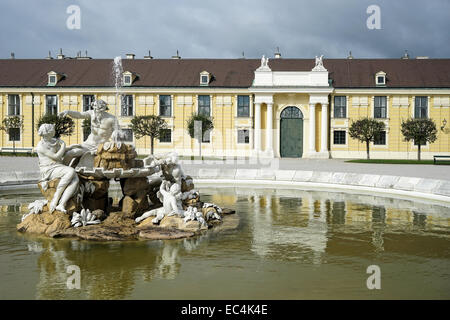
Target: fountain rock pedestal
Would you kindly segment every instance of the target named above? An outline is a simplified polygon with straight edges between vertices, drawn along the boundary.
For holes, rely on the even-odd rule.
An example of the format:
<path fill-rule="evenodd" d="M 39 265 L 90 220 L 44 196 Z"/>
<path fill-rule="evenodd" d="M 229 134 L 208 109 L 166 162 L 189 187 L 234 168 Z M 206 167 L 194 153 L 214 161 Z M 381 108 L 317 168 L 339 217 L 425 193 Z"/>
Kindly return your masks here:
<path fill-rule="evenodd" d="M 233 215 L 234 210 L 221 208 L 213 204 L 201 202 L 199 192 L 194 190 L 193 178 L 183 174 L 176 155 L 146 158 L 142 161 L 137 159 L 134 147 L 130 145 L 109 143 L 108 145 L 100 145 L 95 156 L 91 157 L 93 163 L 92 167 L 77 167 L 76 170 L 79 180 L 78 192 L 67 202 L 66 213 L 57 211 L 50 212 L 49 206 L 58 185 L 59 179 L 49 181 L 46 189 L 39 183 L 38 185 L 45 200 L 38 200 L 29 205 L 30 213 L 25 215 L 17 227 L 17 231 L 59 238 L 63 237 L 90 240 L 107 240 L 174 239 L 190 237 L 223 224 L 226 229 L 236 228 L 239 222 L 237 215 Z M 123 196 L 116 205 L 108 195 L 112 178 L 119 182 Z M 86 160 L 79 163 L 87 164 Z"/>

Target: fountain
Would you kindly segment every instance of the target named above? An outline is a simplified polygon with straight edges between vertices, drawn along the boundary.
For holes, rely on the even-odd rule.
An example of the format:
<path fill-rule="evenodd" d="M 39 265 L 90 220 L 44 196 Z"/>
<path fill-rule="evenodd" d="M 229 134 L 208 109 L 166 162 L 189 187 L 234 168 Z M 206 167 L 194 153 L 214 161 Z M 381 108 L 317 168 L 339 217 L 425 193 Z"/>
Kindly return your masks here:
<path fill-rule="evenodd" d="M 66 147 L 63 141 L 54 137 L 55 133 L 54 124 L 42 124 L 38 133 L 42 138 L 36 147 L 41 175 L 38 186 L 45 200 L 37 200 L 29 205 L 29 211 L 17 226 L 17 230 L 21 232 L 40 234 L 55 238 L 60 237 L 72 237 L 90 240 L 170 239 L 190 237 L 221 224 L 227 219 L 235 222 L 230 224 L 236 226 L 236 218 L 228 218 L 235 211 L 200 201 L 200 193 L 194 189 L 193 179 L 184 173 L 178 161 L 178 156 L 175 152 L 138 159 L 134 145 L 124 143 L 125 135 L 120 126 L 117 117 L 107 112 L 107 102 L 99 99 L 92 104 L 92 110 L 81 112 L 65 110 L 59 115 L 91 120 L 91 133 L 84 143 Z M 120 94 L 122 71 L 121 58 L 114 58 L 113 72 L 117 98 Z M 112 179 L 120 184 L 123 196 L 116 204 L 108 193 Z"/>

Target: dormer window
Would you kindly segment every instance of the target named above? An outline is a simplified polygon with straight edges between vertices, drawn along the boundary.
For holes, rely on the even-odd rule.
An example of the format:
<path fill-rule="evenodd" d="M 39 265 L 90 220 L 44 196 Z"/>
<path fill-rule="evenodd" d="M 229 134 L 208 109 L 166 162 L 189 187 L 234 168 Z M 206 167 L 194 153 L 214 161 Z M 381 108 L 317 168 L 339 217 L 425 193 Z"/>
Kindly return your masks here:
<path fill-rule="evenodd" d="M 65 76 L 62 74 L 60 74 L 54 71 L 50 71 L 48 74 L 48 86 L 54 86 Z"/>
<path fill-rule="evenodd" d="M 381 71 L 377 73 L 375 77 L 375 81 L 377 86 L 385 86 L 386 84 L 386 73 L 382 71 Z"/>
<path fill-rule="evenodd" d="M 209 85 L 210 79 L 211 78 L 211 74 L 210 73 L 206 71 L 202 71 L 200 74 L 200 85 L 205 86 Z"/>
<path fill-rule="evenodd" d="M 137 74 L 129 71 L 125 71 L 123 74 L 123 85 L 126 86 L 131 86 L 137 77 L 138 77 Z"/>

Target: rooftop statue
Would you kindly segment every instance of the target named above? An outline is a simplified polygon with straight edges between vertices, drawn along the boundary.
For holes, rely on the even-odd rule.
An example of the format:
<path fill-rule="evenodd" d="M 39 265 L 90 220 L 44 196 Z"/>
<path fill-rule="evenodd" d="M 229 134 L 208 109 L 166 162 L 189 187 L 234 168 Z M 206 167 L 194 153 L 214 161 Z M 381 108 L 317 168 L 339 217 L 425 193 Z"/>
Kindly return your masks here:
<path fill-rule="evenodd" d="M 91 132 L 87 139 L 81 144 L 75 144 L 66 148 L 63 161 L 67 165 L 74 166 L 75 159 L 79 158 L 86 154 L 94 155 L 96 152 L 99 145 L 103 143 L 107 142 L 111 139 L 120 146 L 121 142 L 120 142 L 124 137 L 124 133 L 121 131 L 119 123 L 115 116 L 107 112 L 107 105 L 105 101 L 101 100 L 97 100 L 92 103 L 93 110 L 84 111 L 82 112 L 67 110 L 63 111 L 58 115 L 63 116 L 70 116 L 77 119 L 90 119 L 91 123 Z"/>
<path fill-rule="evenodd" d="M 314 71 L 327 71 L 323 64 L 323 55 L 319 56 L 321 57 L 315 56 L 315 67 L 311 70 Z"/>
<path fill-rule="evenodd" d="M 56 210 L 66 213 L 65 207 L 67 202 L 77 191 L 79 181 L 78 176 L 73 168 L 70 167 L 63 164 L 63 156 L 66 150 L 66 146 L 63 140 L 54 138 L 55 132 L 54 124 L 44 124 L 39 127 L 38 133 L 42 138 L 38 144 L 36 150 L 39 157 L 39 166 L 41 174 L 41 178 L 40 182 L 44 190 L 47 189 L 47 182 L 56 179 L 60 179 L 54 195 L 49 207 L 51 213 Z"/>

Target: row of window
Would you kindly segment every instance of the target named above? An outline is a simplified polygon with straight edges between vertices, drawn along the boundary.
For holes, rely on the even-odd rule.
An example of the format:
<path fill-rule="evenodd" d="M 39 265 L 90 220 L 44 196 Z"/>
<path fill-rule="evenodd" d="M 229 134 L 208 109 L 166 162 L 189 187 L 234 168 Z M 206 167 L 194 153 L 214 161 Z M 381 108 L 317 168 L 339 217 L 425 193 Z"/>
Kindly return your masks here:
<path fill-rule="evenodd" d="M 159 95 L 159 115 L 163 117 L 172 117 L 172 100 L 170 95 Z M 237 117 L 250 117 L 250 100 L 249 96 L 238 96 L 237 111 Z M 123 95 L 121 99 L 121 116 L 134 116 L 134 110 L 133 95 Z M 211 116 L 211 103 L 209 95 L 198 95 L 198 113 Z M 8 95 L 8 115 L 20 115 L 20 102 L 19 95 Z M 46 114 L 57 114 L 58 110 L 57 95 L 46 95 Z M 94 95 L 83 95 L 83 111 L 87 111 L 91 109 L 92 102 L 96 99 Z"/>
<path fill-rule="evenodd" d="M 346 143 L 346 131 L 344 130 L 335 130 L 333 133 L 333 144 L 338 145 L 345 145 Z M 374 141 L 374 145 L 386 145 L 386 131 L 381 131 L 381 133 L 380 134 L 375 136 Z"/>
<path fill-rule="evenodd" d="M 242 130 L 238 130 L 237 140 L 239 144 L 249 144 L 250 141 L 249 130 L 244 129 Z M 160 133 L 159 141 L 163 143 L 172 143 L 172 129 L 162 129 Z M 15 131 L 13 132 L 10 131 L 10 141 L 16 140 L 16 141 L 20 140 L 20 129 L 12 129 Z M 122 129 L 125 133 L 125 137 L 124 141 L 131 142 L 133 141 L 133 133 L 131 129 Z M 210 143 L 210 132 L 206 132 L 202 140 L 202 143 Z M 90 128 L 85 128 L 83 132 L 83 139 L 86 140 L 90 133 Z"/>
<path fill-rule="evenodd" d="M 428 118 L 428 96 L 415 96 L 414 115 L 415 118 Z M 374 96 L 374 118 L 379 118 L 383 119 L 387 118 L 387 96 Z M 347 118 L 347 96 L 334 96 L 334 118 Z"/>

